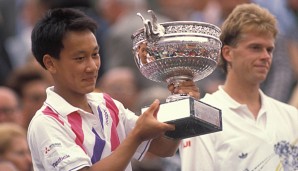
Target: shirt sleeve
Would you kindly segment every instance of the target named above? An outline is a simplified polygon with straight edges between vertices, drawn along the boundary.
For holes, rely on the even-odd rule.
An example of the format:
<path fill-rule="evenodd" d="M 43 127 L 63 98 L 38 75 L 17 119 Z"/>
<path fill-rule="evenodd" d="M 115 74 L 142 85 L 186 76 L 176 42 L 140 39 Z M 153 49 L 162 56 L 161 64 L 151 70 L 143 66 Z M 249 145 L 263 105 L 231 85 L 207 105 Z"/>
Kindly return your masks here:
<path fill-rule="evenodd" d="M 64 129 L 70 129 L 65 126 L 66 123 L 60 122 L 56 119 L 52 117 L 48 116 L 41 115 L 33 119 L 28 131 L 28 141 L 32 156 L 33 160 L 34 170 L 43 170 L 64 171 L 77 170 L 87 166 L 92 166 L 90 159 L 86 154 L 82 148 L 76 144 L 70 132 Z"/>

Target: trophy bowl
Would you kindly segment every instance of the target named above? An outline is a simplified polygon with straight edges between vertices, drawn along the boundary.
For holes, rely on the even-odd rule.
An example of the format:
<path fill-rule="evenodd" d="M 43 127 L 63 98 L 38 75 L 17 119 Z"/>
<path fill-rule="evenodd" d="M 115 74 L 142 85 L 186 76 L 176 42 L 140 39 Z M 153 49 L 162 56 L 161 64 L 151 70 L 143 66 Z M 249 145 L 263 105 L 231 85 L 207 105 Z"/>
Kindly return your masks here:
<path fill-rule="evenodd" d="M 177 21 L 161 23 L 157 23 L 157 19 L 152 10 L 147 11 L 151 13 L 152 21 L 144 19 L 141 14 L 138 14 L 144 22 L 144 27 L 138 30 L 132 35 L 133 47 L 132 49 L 135 62 L 140 71 L 146 78 L 156 82 L 164 82 L 168 84 L 173 84 L 177 87 L 181 81 L 190 80 L 197 81 L 206 77 L 214 71 L 217 66 L 219 59 L 221 47 L 221 42 L 219 38 L 221 31 L 217 26 L 205 22 L 185 21 Z M 221 114 L 220 110 L 184 95 L 172 95 L 167 98 L 167 103 L 162 104 L 158 114 L 159 120 L 177 125 L 175 131 L 166 133 L 166 136 L 173 138 L 185 138 L 193 136 L 200 135 L 221 130 Z M 172 108 L 183 108 L 181 101 L 176 103 L 180 105 L 175 105 L 175 101 L 187 99 L 186 103 L 192 105 L 177 113 L 173 113 Z M 210 109 L 206 109 L 207 105 Z M 202 107 L 204 110 L 202 115 Z M 166 119 L 159 119 L 161 118 L 168 118 Z M 199 111 L 201 113 L 195 113 Z M 201 115 L 199 119 L 198 115 Z M 185 126 L 187 124 L 187 130 Z"/>

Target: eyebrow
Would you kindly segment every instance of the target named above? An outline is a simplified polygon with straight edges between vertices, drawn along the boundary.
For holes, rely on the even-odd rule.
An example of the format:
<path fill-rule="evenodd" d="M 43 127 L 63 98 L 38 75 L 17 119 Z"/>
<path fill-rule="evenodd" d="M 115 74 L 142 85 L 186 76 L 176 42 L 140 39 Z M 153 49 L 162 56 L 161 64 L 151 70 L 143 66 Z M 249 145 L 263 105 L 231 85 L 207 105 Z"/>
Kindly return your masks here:
<path fill-rule="evenodd" d="M 84 50 L 80 50 L 74 53 L 78 54 L 82 54 L 86 52 Z M 96 51 L 98 50 L 99 52 L 100 48 L 101 47 L 97 46 L 93 48 L 93 51 L 97 50 Z"/>

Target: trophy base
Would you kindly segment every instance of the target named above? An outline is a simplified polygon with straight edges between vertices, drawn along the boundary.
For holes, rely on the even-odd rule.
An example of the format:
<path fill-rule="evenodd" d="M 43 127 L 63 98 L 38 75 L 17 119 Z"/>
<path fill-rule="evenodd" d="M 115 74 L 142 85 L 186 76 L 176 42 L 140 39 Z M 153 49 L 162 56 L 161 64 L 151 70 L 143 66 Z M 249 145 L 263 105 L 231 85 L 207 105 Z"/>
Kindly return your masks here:
<path fill-rule="evenodd" d="M 183 139 L 187 138 L 206 134 L 215 132 L 222 131 L 222 123 L 221 110 L 200 101 L 195 100 L 191 96 L 183 99 L 162 104 L 160 104 L 160 108 L 156 118 L 161 122 L 163 122 L 175 125 L 175 131 L 167 131 L 165 134 L 166 137 L 174 139 Z M 143 113 L 148 107 L 142 109 Z"/>

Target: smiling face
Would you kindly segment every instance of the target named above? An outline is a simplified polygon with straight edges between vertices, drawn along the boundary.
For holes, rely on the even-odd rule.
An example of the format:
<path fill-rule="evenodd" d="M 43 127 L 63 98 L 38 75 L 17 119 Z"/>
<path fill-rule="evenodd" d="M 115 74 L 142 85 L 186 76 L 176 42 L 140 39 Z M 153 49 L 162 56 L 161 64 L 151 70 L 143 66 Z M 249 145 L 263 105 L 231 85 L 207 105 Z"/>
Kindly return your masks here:
<path fill-rule="evenodd" d="M 275 40 L 273 36 L 269 34 L 263 34 L 252 32 L 248 32 L 243 34 L 239 39 L 236 45 L 234 46 L 225 45 L 222 50 L 223 50 L 223 57 L 227 60 L 228 64 L 228 77 L 234 77 L 238 79 L 236 80 L 241 80 L 246 83 L 251 84 L 259 84 L 265 80 L 270 68 L 272 60 L 272 54 L 274 47 L 274 42 Z"/>
<path fill-rule="evenodd" d="M 56 59 L 48 55 L 45 55 L 44 62 L 47 68 L 52 75 L 55 83 L 55 91 L 61 95 L 71 96 L 76 95 L 84 95 L 91 92 L 95 89 L 95 85 L 97 78 L 98 72 L 100 65 L 99 47 L 98 46 L 97 41 L 93 33 L 88 30 L 83 31 L 71 31 L 66 34 L 63 40 L 63 45 L 65 47 L 61 50 L 59 59 Z"/>

